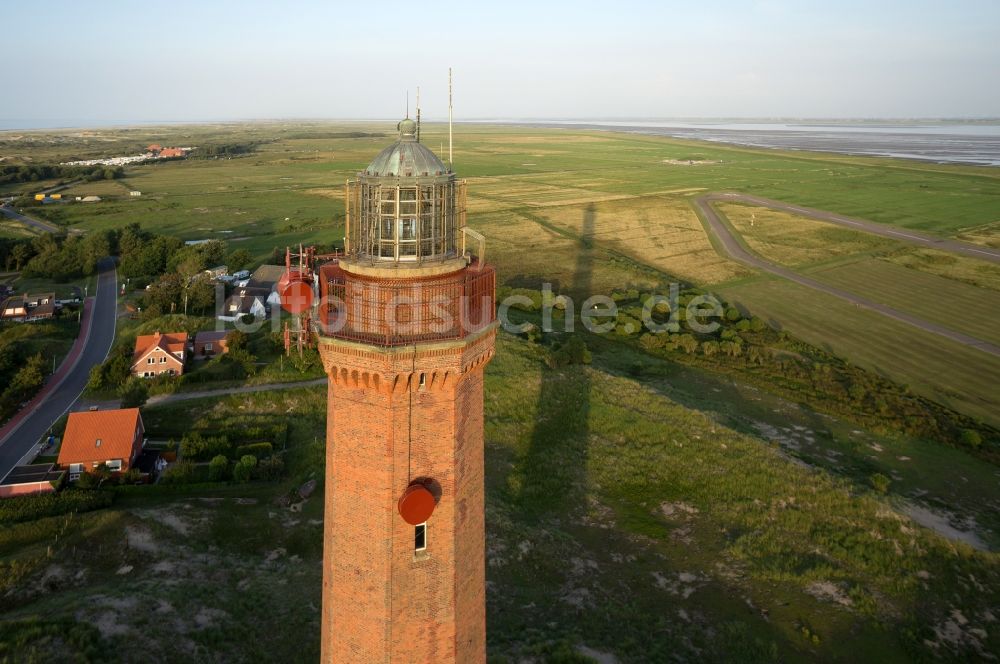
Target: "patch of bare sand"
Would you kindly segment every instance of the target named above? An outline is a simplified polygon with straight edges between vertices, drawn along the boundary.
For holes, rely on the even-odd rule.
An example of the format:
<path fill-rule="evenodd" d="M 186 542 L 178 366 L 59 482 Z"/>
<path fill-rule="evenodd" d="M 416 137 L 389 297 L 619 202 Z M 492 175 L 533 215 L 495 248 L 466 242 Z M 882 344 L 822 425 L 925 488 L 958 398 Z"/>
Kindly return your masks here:
<path fill-rule="evenodd" d="M 618 660 L 613 654 L 596 650 L 585 645 L 577 645 L 576 648 L 577 652 L 584 656 L 594 660 L 599 664 L 618 664 Z"/>
<path fill-rule="evenodd" d="M 989 551 L 989 547 L 974 530 L 975 522 L 968 518 L 965 523 L 972 527 L 968 529 L 961 529 L 952 525 L 953 515 L 943 514 L 933 511 L 925 507 L 908 502 L 902 509 L 903 513 L 918 524 L 933 531 L 939 535 L 949 540 L 962 542 L 980 551 Z"/>
<path fill-rule="evenodd" d="M 161 548 L 156 542 L 150 530 L 147 528 L 130 524 L 125 527 L 126 540 L 129 547 L 146 553 L 159 553 Z"/>
<path fill-rule="evenodd" d="M 812 596 L 822 601 L 828 601 L 846 607 L 850 607 L 853 603 L 840 586 L 830 581 L 818 581 L 812 583 L 806 587 L 806 592 Z"/>

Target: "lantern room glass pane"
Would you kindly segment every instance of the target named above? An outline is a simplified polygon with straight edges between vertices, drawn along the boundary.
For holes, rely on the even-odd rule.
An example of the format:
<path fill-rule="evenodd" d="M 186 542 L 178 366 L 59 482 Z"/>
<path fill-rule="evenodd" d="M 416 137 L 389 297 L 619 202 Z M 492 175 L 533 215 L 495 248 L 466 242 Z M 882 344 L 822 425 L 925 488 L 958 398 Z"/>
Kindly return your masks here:
<path fill-rule="evenodd" d="M 399 232 L 399 239 L 402 241 L 416 240 L 416 235 L 417 221 L 413 218 L 404 218 L 399 221 L 400 234 Z"/>
<path fill-rule="evenodd" d="M 352 229 L 357 228 L 358 240 L 352 243 L 361 254 L 383 260 L 413 260 L 444 257 L 454 251 L 456 216 L 455 201 L 456 188 L 452 182 L 398 186 L 396 182 L 383 185 L 365 181 L 361 186 L 358 195 L 359 215 L 352 217 Z"/>

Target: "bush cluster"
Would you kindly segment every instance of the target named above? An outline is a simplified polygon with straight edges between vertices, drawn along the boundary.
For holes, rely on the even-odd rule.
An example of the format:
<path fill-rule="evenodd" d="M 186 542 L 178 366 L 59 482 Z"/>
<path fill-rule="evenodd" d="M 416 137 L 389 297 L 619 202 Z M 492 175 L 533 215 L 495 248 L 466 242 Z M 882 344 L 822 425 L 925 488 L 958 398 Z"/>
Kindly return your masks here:
<path fill-rule="evenodd" d="M 114 493 L 107 491 L 87 491 L 75 489 L 68 489 L 57 493 L 38 494 L 8 498 L 0 500 L 0 525 L 6 525 L 59 515 L 71 512 L 85 512 L 110 506 L 114 499 Z"/>

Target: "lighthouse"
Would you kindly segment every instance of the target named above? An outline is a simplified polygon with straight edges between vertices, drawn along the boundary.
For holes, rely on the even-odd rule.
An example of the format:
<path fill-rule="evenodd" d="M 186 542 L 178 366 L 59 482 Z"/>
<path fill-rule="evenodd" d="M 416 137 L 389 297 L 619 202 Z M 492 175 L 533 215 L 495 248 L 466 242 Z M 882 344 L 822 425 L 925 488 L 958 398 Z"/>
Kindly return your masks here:
<path fill-rule="evenodd" d="M 417 123 L 407 118 L 397 125 L 399 137 L 346 185 L 346 232 L 344 257 L 319 269 L 318 346 L 329 381 L 327 434 L 321 656 L 323 663 L 428 662 L 474 664 L 485 661 L 484 370 L 495 349 L 495 270 L 484 262 L 484 239 L 465 225 L 465 184 L 434 153 L 417 140 Z"/>

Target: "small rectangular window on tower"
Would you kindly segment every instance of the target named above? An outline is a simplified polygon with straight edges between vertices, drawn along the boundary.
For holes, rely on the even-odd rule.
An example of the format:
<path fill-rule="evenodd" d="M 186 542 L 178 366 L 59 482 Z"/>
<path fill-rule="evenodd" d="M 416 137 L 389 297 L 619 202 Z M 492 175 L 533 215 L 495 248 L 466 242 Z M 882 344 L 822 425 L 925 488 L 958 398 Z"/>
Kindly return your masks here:
<path fill-rule="evenodd" d="M 415 526 L 415 541 L 414 548 L 415 552 L 424 551 L 427 547 L 427 532 L 426 523 Z"/>

